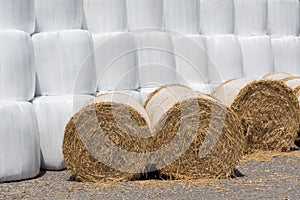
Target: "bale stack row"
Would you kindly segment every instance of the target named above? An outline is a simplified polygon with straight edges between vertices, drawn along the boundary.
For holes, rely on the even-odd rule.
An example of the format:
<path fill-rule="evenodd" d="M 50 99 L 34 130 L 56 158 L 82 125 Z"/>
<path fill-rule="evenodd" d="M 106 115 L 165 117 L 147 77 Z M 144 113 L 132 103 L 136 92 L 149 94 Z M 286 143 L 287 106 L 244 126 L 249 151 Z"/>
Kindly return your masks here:
<path fill-rule="evenodd" d="M 17 1 L 13 0 L 5 0 L 0 2 L 0 94 L 0 164 L 0 182 L 13 181 L 32 178 L 38 175 L 40 171 L 40 146 L 37 119 L 32 104 L 29 102 L 34 98 L 35 84 L 35 70 L 33 44 L 30 36 L 34 31 L 34 4 L 32 0 Z"/>
<path fill-rule="evenodd" d="M 270 151 L 289 151 L 298 136 L 300 119 L 300 108 L 297 96 L 291 85 L 297 88 L 295 78 L 289 77 L 286 82 L 268 79 L 255 80 L 251 79 L 234 79 L 227 81 L 221 85 L 209 96 L 182 85 L 169 85 L 163 86 L 151 93 L 143 107 L 131 97 L 122 93 L 114 93 L 102 94 L 91 101 L 70 120 L 66 128 L 63 148 L 66 161 L 69 167 L 80 181 L 125 181 L 138 179 L 141 175 L 156 172 L 158 176 L 178 180 L 186 180 L 204 178 L 226 178 L 232 175 L 233 170 L 243 155 L 253 153 L 259 150 Z M 293 80 L 294 84 L 288 82 Z"/>
<path fill-rule="evenodd" d="M 144 107 L 135 100 L 124 94 L 118 92 L 100 95 L 91 101 L 72 118 L 66 127 L 63 148 L 65 159 L 69 167 L 79 180 L 86 181 L 122 181 L 138 179 L 144 173 L 150 173 L 158 169 L 159 175 L 176 179 L 221 178 L 229 177 L 242 155 L 244 146 L 244 137 L 238 117 L 232 111 L 213 98 L 204 94 L 196 92 L 187 87 L 178 85 L 170 85 L 160 88 L 151 94 Z"/>

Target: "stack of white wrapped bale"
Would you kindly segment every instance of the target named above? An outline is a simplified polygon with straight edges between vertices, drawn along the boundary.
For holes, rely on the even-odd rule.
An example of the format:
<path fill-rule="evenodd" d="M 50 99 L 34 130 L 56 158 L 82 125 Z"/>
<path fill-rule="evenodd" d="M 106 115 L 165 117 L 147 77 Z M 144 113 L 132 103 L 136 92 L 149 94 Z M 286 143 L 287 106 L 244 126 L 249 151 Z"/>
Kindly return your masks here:
<path fill-rule="evenodd" d="M 166 84 L 173 84 L 178 83 L 177 78 L 176 68 L 176 64 L 174 52 L 174 48 L 172 38 L 169 34 L 161 32 L 144 32 L 142 33 L 137 33 L 134 35 L 136 44 L 137 51 L 137 56 L 138 60 L 137 65 L 139 73 L 139 81 L 142 99 L 144 100 L 149 95 L 149 91 Z M 149 88 L 146 91 L 145 88 Z"/>
<path fill-rule="evenodd" d="M 210 87 L 211 91 L 215 89 L 221 83 L 230 79 L 237 78 L 242 78 L 242 69 L 243 65 L 242 62 L 242 56 L 241 47 L 239 41 L 237 37 L 233 35 L 216 35 L 214 36 L 210 36 L 206 38 L 206 46 L 208 58 L 207 60 L 208 66 L 208 75 Z"/>
<path fill-rule="evenodd" d="M 34 62 L 33 47 L 31 39 L 29 35 L 23 31 L 11 30 L 4 30 L 0 32 L 0 120 L 0 178 L 0 182 L 7 181 L 12 181 L 33 178 L 39 174 L 40 164 L 40 150 L 38 134 L 38 128 L 36 116 L 31 103 L 27 102 L 34 98 L 35 71 Z M 16 3 L 14 0 L 12 3 Z"/>
<path fill-rule="evenodd" d="M 45 1 L 41 0 L 35 0 L 36 22 L 37 22 L 36 31 L 39 32 L 32 37 L 35 55 L 36 73 L 37 80 L 36 89 L 36 94 L 37 98 L 33 100 L 34 108 L 37 115 L 40 137 L 42 169 L 59 170 L 66 168 L 62 152 L 62 143 L 65 126 L 72 115 L 80 109 L 83 105 L 89 101 L 96 92 L 96 71 L 93 51 L 94 47 L 91 33 L 89 31 L 81 30 L 84 13 L 82 0 L 49 0 Z"/>

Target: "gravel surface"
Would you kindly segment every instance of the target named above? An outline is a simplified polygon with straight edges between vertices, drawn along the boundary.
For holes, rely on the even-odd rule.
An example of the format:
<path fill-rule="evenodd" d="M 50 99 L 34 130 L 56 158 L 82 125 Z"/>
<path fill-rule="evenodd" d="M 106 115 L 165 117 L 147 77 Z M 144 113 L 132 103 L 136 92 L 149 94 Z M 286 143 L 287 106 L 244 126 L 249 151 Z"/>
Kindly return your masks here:
<path fill-rule="evenodd" d="M 70 171 L 52 172 L 48 171 L 41 174 L 38 178 L 21 182 L 5 183 L 0 184 L 0 199 L 130 199 L 225 199 L 291 199 L 300 200 L 300 150 L 285 154 L 268 154 L 264 153 L 249 157 L 236 168 L 246 176 L 225 180 L 200 180 L 191 182 L 169 181 L 161 181 L 157 180 L 129 182 L 109 185 L 105 184 L 80 183 L 72 181 L 68 181 L 71 176 Z"/>

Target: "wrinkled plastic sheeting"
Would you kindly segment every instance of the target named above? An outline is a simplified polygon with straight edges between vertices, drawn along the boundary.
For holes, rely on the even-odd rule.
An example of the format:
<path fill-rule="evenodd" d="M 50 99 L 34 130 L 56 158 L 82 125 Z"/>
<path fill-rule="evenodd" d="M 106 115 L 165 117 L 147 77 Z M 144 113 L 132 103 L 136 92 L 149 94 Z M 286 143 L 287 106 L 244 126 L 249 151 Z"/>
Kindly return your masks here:
<path fill-rule="evenodd" d="M 0 104 L 0 161 L 0 182 L 15 181 L 32 178 L 38 175 L 40 170 L 40 149 L 38 132 L 38 128 L 36 116 L 31 103 L 18 101 L 1 101 Z"/>
<path fill-rule="evenodd" d="M 243 58 L 243 75 L 246 77 L 260 78 L 267 74 L 268 74 L 274 71 L 274 64 L 272 48 L 271 40 L 269 36 L 255 36 L 251 37 L 243 37 L 239 38 L 239 39 L 241 46 Z"/>
<path fill-rule="evenodd" d="M 86 20 L 87 29 L 93 32 L 98 33 L 102 33 L 115 32 L 127 30 L 127 20 L 126 1 L 124 0 L 85 0 L 84 3 L 85 18 Z"/>
<path fill-rule="evenodd" d="M 272 38 L 272 44 L 274 60 L 275 71 L 278 72 L 284 72 L 289 73 L 293 75 L 300 75 L 300 41 L 299 37 L 296 37 L 291 36 L 287 37 L 277 38 Z"/>
<path fill-rule="evenodd" d="M 233 0 L 200 0 L 200 27 L 201 33 L 206 35 L 219 34 L 233 34 L 234 30 L 234 9 Z"/>
<path fill-rule="evenodd" d="M 26 33 L 22 31 L 12 30 L 5 31 L 0 31 L 0 100 L 21 100 L 28 101 L 34 98 L 35 83 L 35 74 L 34 57 L 32 41 L 30 36 Z"/>
<path fill-rule="evenodd" d="M 141 88 L 140 91 L 140 99 L 142 104 L 144 104 L 152 92 L 153 92 L 158 89 L 158 87 L 155 87 L 151 88 Z"/>
<path fill-rule="evenodd" d="M 267 0 L 234 0 L 235 14 L 235 33 L 239 35 L 265 35 L 267 32 L 267 22 L 268 17 L 267 15 L 268 11 L 268 7 Z"/>
<path fill-rule="evenodd" d="M 35 19 L 34 4 L 34 0 L 1 0 L 0 3 L 0 28 L 1 30 L 6 29 L 15 29 L 19 30 L 24 31 L 30 34 L 34 32 L 35 28 Z"/>
<path fill-rule="evenodd" d="M 219 35 L 215 36 L 210 36 L 206 38 L 206 45 L 208 57 L 208 65 L 209 83 L 221 83 L 230 79 L 234 78 L 238 78 L 242 77 L 242 56 L 240 44 L 237 37 L 233 35 Z"/>
<path fill-rule="evenodd" d="M 63 30 L 70 29 L 80 29 L 82 26 L 84 13 L 83 8 L 83 0 L 35 0 L 36 28 L 36 32 L 53 31 Z"/>
<path fill-rule="evenodd" d="M 136 90 L 117 90 L 115 91 L 101 91 L 97 94 L 99 95 L 108 94 L 115 94 L 119 93 L 127 95 L 131 98 L 129 99 L 133 99 L 141 103 L 142 103 L 142 98 L 141 100 L 140 93 Z"/>
<path fill-rule="evenodd" d="M 106 91 L 121 90 L 133 90 L 138 89 L 139 85 L 139 81 L 137 65 L 137 59 L 136 48 L 133 33 L 116 33 L 114 34 L 93 34 L 94 46 L 95 62 L 97 70 L 98 91 L 102 90 Z"/>
<path fill-rule="evenodd" d="M 168 31 L 177 32 L 187 34 L 199 34 L 200 32 L 200 13 L 199 15 L 200 5 L 199 0 L 164 0 L 164 15 L 165 29 Z"/>
<path fill-rule="evenodd" d="M 299 33 L 299 22 L 300 14 L 299 1 L 297 0 L 268 0 L 268 34 L 274 36 L 297 36 Z"/>
<path fill-rule="evenodd" d="M 77 96 L 49 96 L 39 97 L 33 100 L 33 104 L 37 117 L 38 121 L 40 141 L 41 151 L 41 168 L 49 170 L 63 170 L 66 166 L 62 151 L 63 140 L 65 127 L 68 122 L 73 115 L 75 113 L 81 109 L 85 104 L 93 98 L 92 96 L 84 95 Z"/>
<path fill-rule="evenodd" d="M 173 42 L 171 37 L 169 34 L 160 32 L 148 32 L 146 33 L 136 33 L 135 36 L 137 46 L 138 64 L 139 75 L 140 87 L 158 87 L 162 85 L 167 84 L 177 83 L 176 66 L 174 51 Z"/>
<path fill-rule="evenodd" d="M 207 55 L 205 45 L 205 40 L 204 36 L 198 35 L 177 35 L 172 38 L 173 39 L 174 49 L 176 60 L 176 66 L 178 81 L 183 84 L 190 86 L 193 89 L 199 88 L 203 88 L 203 84 L 208 82 L 208 76 Z"/>
<path fill-rule="evenodd" d="M 93 49 L 93 43 L 91 34 L 87 31 L 79 30 L 65 30 L 67 31 L 50 32 L 46 32 L 33 35 L 33 41 L 35 53 L 35 60 L 37 71 L 37 95 L 61 95 L 84 94 L 92 94 L 96 92 L 96 73 Z"/>
<path fill-rule="evenodd" d="M 147 29 L 162 30 L 163 26 L 163 0 L 127 0 L 127 8 L 128 24 L 129 30 L 138 30 Z"/>

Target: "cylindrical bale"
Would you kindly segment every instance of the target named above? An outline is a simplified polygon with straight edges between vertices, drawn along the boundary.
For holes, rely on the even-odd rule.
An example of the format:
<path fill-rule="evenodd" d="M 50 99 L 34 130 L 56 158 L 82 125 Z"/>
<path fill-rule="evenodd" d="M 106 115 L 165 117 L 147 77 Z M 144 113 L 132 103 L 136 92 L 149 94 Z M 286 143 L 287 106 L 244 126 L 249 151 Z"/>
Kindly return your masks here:
<path fill-rule="evenodd" d="M 288 151 L 296 138 L 299 127 L 299 104 L 297 99 L 292 90 L 282 82 L 271 80 L 260 80 L 256 81 L 251 79 L 235 79 L 226 82 L 217 88 L 212 95 L 220 100 L 234 111 L 237 115 L 241 117 L 247 139 L 247 146 L 246 153 L 251 153 L 257 150 L 265 150 Z"/>
<path fill-rule="evenodd" d="M 72 116 L 76 112 L 87 102 L 92 99 L 92 96 L 86 95 L 76 95 L 72 96 L 47 96 L 39 97 L 33 100 L 33 107 L 36 113 L 38 122 L 39 131 L 39 135 L 41 150 L 41 168 L 48 170 L 63 170 L 66 166 L 63 156 L 62 151 L 62 144 L 64 132 L 64 129 L 68 121 Z"/>
<path fill-rule="evenodd" d="M 19 101 L 1 101 L 0 104 L 0 161 L 0 182 L 20 181 L 20 180 L 32 178 L 38 175 L 40 171 L 40 147 L 38 129 L 36 116 L 31 103 Z"/>
<path fill-rule="evenodd" d="M 239 35 L 245 35 L 249 36 L 258 35 L 265 35 L 267 31 L 267 14 L 268 16 L 267 7 L 267 0 L 234 0 L 234 14 L 235 22 L 234 20 L 235 28 L 235 33 Z"/>
<path fill-rule="evenodd" d="M 83 0 L 46 0 L 48 1 L 40 0 L 34 0 L 35 10 L 36 28 L 36 32 L 55 31 L 70 29 L 80 29 L 82 25 L 83 21 L 84 13 L 83 4 Z"/>
<path fill-rule="evenodd" d="M 299 102 L 299 106 L 300 104 L 300 77 L 292 76 L 293 75 L 287 76 L 290 74 L 286 74 L 284 73 L 280 75 L 280 73 L 278 74 L 273 76 L 271 75 L 266 77 L 276 80 L 284 82 L 285 84 L 293 90 Z M 295 143 L 299 148 L 300 146 L 300 125 L 299 123 L 299 127 L 298 136 L 296 140 L 295 139 Z M 300 117 L 300 112 L 299 115 Z"/>
<path fill-rule="evenodd" d="M 21 0 L 23 1 L 15 0 L 1 0 L 0 3 L 0 29 L 3 30 L 15 29 L 27 32 L 28 34 L 32 34 L 34 32 L 35 28 L 35 12 L 34 8 L 35 2 L 34 0 Z"/>
<path fill-rule="evenodd" d="M 243 76 L 245 77 L 249 77 L 260 78 L 266 74 L 269 73 L 274 72 L 274 64 L 272 48 L 271 40 L 269 36 L 251 36 L 249 37 L 239 37 L 239 41 L 241 46 L 242 51 L 243 65 Z"/>
<path fill-rule="evenodd" d="M 84 9 L 86 21 L 87 29 L 95 33 L 105 33 L 123 31 L 127 31 L 127 21 L 126 0 L 86 0 L 82 3 L 84 3 Z"/>
<path fill-rule="evenodd" d="M 155 145 L 161 147 L 161 153 L 155 163 L 161 174 L 171 177 L 173 179 L 181 179 L 218 178 L 225 178 L 231 175 L 233 169 L 240 159 L 243 152 L 245 139 L 242 131 L 242 127 L 238 117 L 229 109 L 215 99 L 202 93 L 196 92 L 187 87 L 179 85 L 168 85 L 158 89 L 150 95 L 144 106 L 150 118 L 152 130 L 159 138 Z"/>
<path fill-rule="evenodd" d="M 200 8 L 200 1 L 198 0 L 184 0 L 186 1 L 178 0 L 164 0 L 164 19 L 165 27 L 166 31 L 177 32 L 185 34 L 199 34 L 200 32 L 200 16 L 199 12 Z"/>
<path fill-rule="evenodd" d="M 135 179 L 142 173 L 147 162 L 147 152 L 151 151 L 153 145 L 153 141 L 147 139 L 151 134 L 149 127 L 150 122 L 146 112 L 141 104 L 126 94 L 116 92 L 100 95 L 92 100 L 76 114 L 72 117 L 66 127 L 63 144 L 63 154 L 68 167 L 79 180 L 84 181 L 123 181 Z"/>
<path fill-rule="evenodd" d="M 79 30 L 63 30 L 65 31 L 45 32 L 36 34 L 32 37 L 34 49 L 37 79 L 36 88 L 36 93 L 39 95 L 62 95 L 85 94 L 93 94 L 96 90 L 96 72 L 93 47 L 94 49 L 92 38 L 89 31 Z"/>

